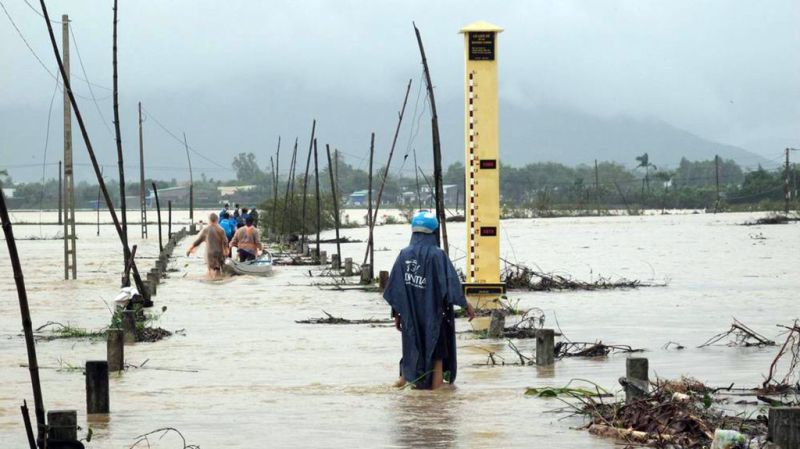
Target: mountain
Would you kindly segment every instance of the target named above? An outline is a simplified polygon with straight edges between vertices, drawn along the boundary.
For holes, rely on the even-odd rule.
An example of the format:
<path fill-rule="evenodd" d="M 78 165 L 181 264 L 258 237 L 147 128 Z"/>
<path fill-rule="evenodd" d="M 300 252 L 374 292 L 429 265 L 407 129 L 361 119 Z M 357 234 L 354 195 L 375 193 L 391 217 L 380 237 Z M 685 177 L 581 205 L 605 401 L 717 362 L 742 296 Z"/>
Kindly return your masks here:
<path fill-rule="evenodd" d="M 734 159 L 744 167 L 754 167 L 768 160 L 745 149 L 708 140 L 659 120 L 620 116 L 607 118 L 588 114 L 576 110 L 545 106 L 527 109 L 501 103 L 500 117 L 501 147 L 501 158 L 504 163 L 512 165 L 522 165 L 533 162 L 549 161 L 562 163 L 567 165 L 592 164 L 594 160 L 619 162 L 629 166 L 635 164 L 635 157 L 647 152 L 651 161 L 659 166 L 675 167 L 683 156 L 691 160 L 708 160 L 717 155 L 724 159 Z M 443 130 L 443 138 L 448 142 L 460 142 L 462 138 L 455 130 L 463 130 L 462 122 L 452 117 L 459 117 L 460 104 L 448 103 L 440 114 Z"/>

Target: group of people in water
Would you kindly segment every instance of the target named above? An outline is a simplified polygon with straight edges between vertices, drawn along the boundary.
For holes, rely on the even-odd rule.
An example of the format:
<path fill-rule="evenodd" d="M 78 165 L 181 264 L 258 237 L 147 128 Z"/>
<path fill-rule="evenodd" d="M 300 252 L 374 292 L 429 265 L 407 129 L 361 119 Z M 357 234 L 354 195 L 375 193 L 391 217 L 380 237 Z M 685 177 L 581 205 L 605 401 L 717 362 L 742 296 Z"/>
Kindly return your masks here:
<path fill-rule="evenodd" d="M 438 389 L 446 382 L 454 383 L 457 372 L 454 306 L 462 308 L 471 321 L 475 316 L 472 305 L 466 300 L 460 278 L 451 261 L 439 246 L 438 239 L 439 221 L 434 213 L 423 210 L 415 214 L 411 221 L 412 233 L 410 244 L 400 252 L 393 266 L 383 296 L 391 307 L 396 329 L 402 333 L 402 357 L 400 361 L 398 387 L 411 383 L 415 388 Z M 188 257 L 201 243 L 206 242 L 206 258 L 210 279 L 219 276 L 226 257 L 237 247 L 240 262 L 255 259 L 262 249 L 259 230 L 254 226 L 258 216 L 254 210 L 240 209 L 237 204 L 232 214 L 227 204 L 220 214 L 210 213 L 209 222 L 187 252 Z"/>
<path fill-rule="evenodd" d="M 206 243 L 206 260 L 209 278 L 213 279 L 221 276 L 225 259 L 232 256 L 232 250 L 236 247 L 239 261 L 244 262 L 256 259 L 260 254 L 262 248 L 260 232 L 257 227 L 258 214 L 255 208 L 249 209 L 240 207 L 236 203 L 233 211 L 228 210 L 230 206 L 226 203 L 219 214 L 213 213 L 209 214 L 209 225 L 202 229 L 197 238 L 187 251 L 187 256 L 193 253 L 198 246 L 204 242 Z"/>

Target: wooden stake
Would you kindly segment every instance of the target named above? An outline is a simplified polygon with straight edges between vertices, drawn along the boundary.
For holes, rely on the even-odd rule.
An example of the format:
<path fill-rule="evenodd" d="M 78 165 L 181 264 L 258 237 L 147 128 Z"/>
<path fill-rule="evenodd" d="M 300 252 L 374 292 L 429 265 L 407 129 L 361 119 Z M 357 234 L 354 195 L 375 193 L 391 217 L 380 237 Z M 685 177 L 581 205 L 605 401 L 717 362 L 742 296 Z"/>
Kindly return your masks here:
<path fill-rule="evenodd" d="M 298 140 L 296 139 L 290 163 L 289 174 L 288 173 L 287 184 L 283 208 L 283 211 L 281 215 L 281 221 L 280 232 L 281 236 L 285 235 L 286 228 L 285 227 L 286 223 L 286 219 L 288 211 L 290 194 L 291 185 L 293 180 L 293 172 L 296 161 L 297 148 L 298 144 Z"/>
<path fill-rule="evenodd" d="M 168 200 L 168 231 L 167 236 L 168 234 L 168 239 L 169 241 L 172 237 L 171 227 L 172 223 L 172 204 L 171 200 Z"/>
<path fill-rule="evenodd" d="M 334 213 L 334 220 L 337 254 L 337 265 L 341 258 L 341 251 L 339 237 L 339 216 L 338 201 L 334 176 L 334 167 L 332 163 L 329 144 L 326 144 L 326 150 L 328 162 L 328 169 L 330 176 L 331 188 Z M 339 269 L 336 265 L 335 269 Z"/>
<path fill-rule="evenodd" d="M 436 208 L 436 213 L 439 220 L 439 225 L 441 236 L 441 246 L 445 253 L 449 256 L 449 248 L 446 225 L 446 219 L 442 178 L 441 148 L 437 112 L 433 88 L 428 65 L 420 33 L 416 25 L 412 22 L 415 32 L 420 52 L 423 65 L 429 102 L 431 107 L 431 123 L 433 147 L 434 173 Z"/>
<path fill-rule="evenodd" d="M 371 136 L 369 164 L 368 183 L 368 213 L 367 224 L 369 228 L 368 246 L 369 256 L 369 270 L 368 274 L 370 280 L 374 278 L 374 242 L 372 208 L 373 174 L 374 147 L 375 137 L 375 133 L 372 131 Z"/>
<path fill-rule="evenodd" d="M 35 414 L 37 425 L 37 440 L 42 448 L 44 447 L 46 434 L 45 414 L 41 386 L 39 377 L 38 364 L 33 333 L 32 324 L 24 279 L 17 248 L 5 200 L 5 195 L 0 191 L 0 220 L 8 249 L 16 286 L 27 353 L 29 371 L 33 393 Z"/>
<path fill-rule="evenodd" d="M 403 118 L 406 107 L 412 81 L 413 80 L 409 79 L 402 106 L 398 116 L 398 121 L 394 135 L 387 163 L 384 170 L 383 177 L 377 198 L 375 208 L 373 213 L 373 217 L 370 223 L 370 233 L 373 232 L 377 216 L 379 210 L 386 181 L 388 178 L 389 170 Z M 364 262 L 366 265 L 371 248 L 369 244 L 364 257 Z"/>
<path fill-rule="evenodd" d="M 273 217 L 272 221 L 274 228 L 273 232 L 278 233 L 279 229 L 277 225 L 277 217 L 278 213 L 277 206 L 278 197 L 279 181 L 279 160 L 280 152 L 281 138 L 279 135 L 277 147 L 275 167 L 273 183 Z"/>
<path fill-rule="evenodd" d="M 162 229 L 162 222 L 161 218 L 160 205 L 156 183 L 152 181 L 152 186 L 156 203 L 157 213 L 158 230 L 159 244 L 159 251 L 163 253 Z"/>
<path fill-rule="evenodd" d="M 62 161 L 59 160 L 58 165 L 59 174 L 58 175 L 58 186 L 59 184 L 58 191 L 58 224 L 61 225 L 63 224 L 62 217 L 63 186 L 62 171 Z"/>
<path fill-rule="evenodd" d="M 184 144 L 187 157 L 190 178 L 189 195 L 189 203 L 190 225 L 190 231 L 195 225 L 193 217 L 194 204 L 193 187 L 193 173 L 188 144 L 187 138 L 185 133 L 183 133 Z"/>
<path fill-rule="evenodd" d="M 313 139 L 314 157 L 315 185 L 316 221 L 316 253 L 318 258 L 321 258 L 320 247 L 321 210 L 319 180 L 318 163 L 317 140 Z"/>
<path fill-rule="evenodd" d="M 306 166 L 303 181 L 303 193 L 302 208 L 301 231 L 301 249 L 306 243 L 306 215 L 307 193 L 308 175 L 315 136 L 315 129 L 316 121 L 314 118 L 312 125 L 311 138 L 309 142 L 309 147 Z"/>

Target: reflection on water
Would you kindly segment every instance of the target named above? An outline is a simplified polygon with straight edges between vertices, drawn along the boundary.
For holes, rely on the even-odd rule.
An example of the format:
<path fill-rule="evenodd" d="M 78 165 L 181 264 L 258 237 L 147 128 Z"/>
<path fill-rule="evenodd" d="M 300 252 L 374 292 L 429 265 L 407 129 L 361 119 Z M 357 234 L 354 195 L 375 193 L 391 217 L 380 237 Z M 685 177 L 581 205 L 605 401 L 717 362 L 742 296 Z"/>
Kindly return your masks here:
<path fill-rule="evenodd" d="M 460 402 L 457 398 L 457 388 L 448 386 L 434 392 L 426 391 L 404 390 L 402 394 L 397 395 L 395 401 L 388 406 L 389 414 L 392 424 L 391 433 L 393 446 L 407 448 L 425 447 L 440 448 L 449 448 L 454 447 L 457 440 L 457 433 L 465 431 L 460 421 L 461 412 Z"/>
<path fill-rule="evenodd" d="M 572 429 L 582 422 L 549 412 L 564 405 L 559 401 L 524 397 L 525 386 L 564 385 L 572 378 L 589 378 L 606 389 L 619 390 L 617 380 L 624 372 L 625 356 L 612 356 L 605 360 L 563 359 L 552 368 L 485 366 L 489 350 L 510 364 L 518 359 L 503 341 L 474 340 L 459 333 L 459 376 L 456 388 L 433 392 L 393 389 L 400 352 L 400 336 L 393 327 L 299 325 L 294 320 L 325 316 L 323 312 L 354 319 L 387 317 L 387 306 L 377 293 L 326 290 L 308 285 L 325 279 L 308 276 L 308 267 L 277 267 L 272 278 L 236 278 L 214 283 L 202 282 L 205 272 L 202 256 L 185 257 L 178 247 L 167 281 L 159 286 L 155 309 L 168 308 L 157 324 L 171 330 L 185 329 L 185 333 L 154 344 L 125 346 L 127 362 L 143 366 L 110 378 L 111 414 L 105 422 L 85 416 L 84 378 L 80 371 L 56 369 L 105 357 L 105 343 L 85 340 L 59 340 L 37 343 L 46 408 L 78 410 L 82 436 L 91 425 L 95 435 L 88 447 L 128 449 L 136 436 L 164 426 L 178 428 L 190 442 L 205 448 L 250 448 L 254 442 L 273 447 L 528 447 L 545 440 L 553 448 L 614 448 L 615 444 Z M 694 348 L 712 335 L 728 329 L 732 315 L 772 339 L 779 333 L 775 325 L 798 316 L 795 297 L 800 280 L 793 272 L 800 243 L 798 225 L 743 227 L 734 225 L 756 217 L 751 214 L 701 215 L 510 220 L 502 222 L 501 247 L 504 258 L 589 280 L 600 275 L 646 280 L 669 278 L 669 287 L 616 291 L 547 293 L 511 292 L 521 307 L 540 307 L 553 328 L 556 316 L 561 329 L 572 341 L 596 341 L 646 348 L 653 373 L 663 377 L 694 376 L 713 385 L 749 386 L 760 382 L 776 348 Z M 120 247 L 112 227 L 104 224 L 97 238 L 94 225 L 78 225 L 78 281 L 63 281 L 61 240 L 26 240 L 19 243 L 35 328 L 51 320 L 91 329 L 101 329 L 111 321 L 107 303 L 116 295 L 120 272 Z M 25 441 L 19 413 L 20 402 L 31 395 L 20 321 L 6 248 L 0 249 L 0 440 L 3 447 L 24 447 Z M 377 227 L 375 247 L 392 249 L 375 253 L 377 269 L 388 269 L 410 234 L 407 225 Z M 143 271 L 153 265 L 157 253 L 157 231 L 151 226 L 149 240 L 140 240 L 137 226 L 130 226 L 130 241 L 140 246 L 136 256 Z M 51 236 L 62 230 L 59 226 L 15 225 L 17 236 Z M 454 258 L 462 257 L 464 223 L 448 224 Z M 342 245 L 343 257 L 363 258 L 364 243 Z M 179 447 L 174 435 L 150 442 L 154 449 Z M 37 222 L 38 212 L 14 212 L 13 220 Z M 680 352 L 661 349 L 667 341 L 677 341 L 688 348 Z M 345 229 L 343 235 L 364 241 L 365 229 Z M 534 349 L 532 340 L 516 344 L 528 356 Z M 78 212 L 78 221 L 91 222 L 96 216 L 92 212 Z M 174 222 L 186 223 L 185 212 L 174 212 Z M 460 332 L 470 327 L 463 319 L 456 324 Z M 56 213 L 44 213 L 44 218 L 55 221 Z M 757 232 L 764 237 L 754 241 L 749 235 Z M 331 255 L 336 245 L 322 245 Z"/>

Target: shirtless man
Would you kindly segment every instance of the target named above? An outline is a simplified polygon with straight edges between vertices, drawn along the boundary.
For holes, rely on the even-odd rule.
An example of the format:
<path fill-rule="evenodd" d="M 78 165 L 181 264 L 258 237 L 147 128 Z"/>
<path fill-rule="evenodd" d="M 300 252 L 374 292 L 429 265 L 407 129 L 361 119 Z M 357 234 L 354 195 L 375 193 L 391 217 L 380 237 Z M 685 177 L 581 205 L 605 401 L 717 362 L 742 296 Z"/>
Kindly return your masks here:
<path fill-rule="evenodd" d="M 218 224 L 218 216 L 214 213 L 209 214 L 209 225 L 202 230 L 187 252 L 187 257 L 194 252 L 199 245 L 204 242 L 206 243 L 206 251 L 205 256 L 208 269 L 208 279 L 214 279 L 221 276 L 225 257 L 228 255 L 227 238 L 225 232 Z"/>

